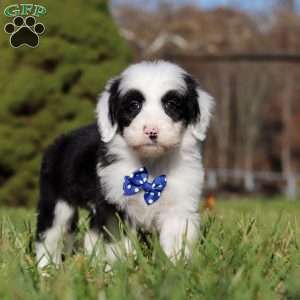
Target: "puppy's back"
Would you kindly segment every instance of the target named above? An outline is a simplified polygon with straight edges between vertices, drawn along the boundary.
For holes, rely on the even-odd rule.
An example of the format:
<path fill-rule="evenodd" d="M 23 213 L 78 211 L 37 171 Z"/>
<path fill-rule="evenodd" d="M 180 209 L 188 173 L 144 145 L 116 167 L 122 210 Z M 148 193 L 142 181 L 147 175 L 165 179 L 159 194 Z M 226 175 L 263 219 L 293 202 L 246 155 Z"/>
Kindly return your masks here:
<path fill-rule="evenodd" d="M 47 194 L 51 193 L 55 194 L 55 198 L 62 198 L 77 205 L 85 206 L 87 201 L 94 200 L 97 187 L 97 181 L 96 170 L 98 149 L 101 143 L 96 123 L 92 124 L 73 131 L 68 134 L 62 135 L 49 146 L 45 152 L 41 168 L 40 181 L 41 200 Z"/>

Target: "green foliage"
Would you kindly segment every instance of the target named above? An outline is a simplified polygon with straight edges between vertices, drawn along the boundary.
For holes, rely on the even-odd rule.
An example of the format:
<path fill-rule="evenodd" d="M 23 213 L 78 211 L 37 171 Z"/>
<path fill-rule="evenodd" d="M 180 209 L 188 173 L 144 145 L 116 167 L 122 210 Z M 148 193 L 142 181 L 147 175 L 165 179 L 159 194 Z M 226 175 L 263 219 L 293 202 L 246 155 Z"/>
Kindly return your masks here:
<path fill-rule="evenodd" d="M 41 272 L 37 270 L 31 242 L 34 235 L 34 213 L 21 209 L 0 209 L 0 299 L 20 299 L 24 300 L 45 299 L 51 300 L 80 299 L 146 299 L 163 299 L 248 300 L 300 299 L 300 288 L 299 284 L 300 272 L 299 233 L 300 207 L 299 202 L 271 201 L 240 201 L 218 202 L 214 211 L 202 214 L 201 238 L 195 247 L 191 260 L 187 263 L 180 259 L 175 266 L 166 257 L 159 246 L 157 237 L 149 238 L 150 248 L 133 240 L 136 248 L 137 258 L 121 256 L 110 272 L 104 272 L 104 257 L 92 258 L 85 256 L 81 245 L 75 256 L 67 257 L 61 269 L 51 266 Z M 87 219 L 81 218 L 80 230 L 77 244 L 82 245 Z"/>
<path fill-rule="evenodd" d="M 130 62 L 130 55 L 126 45 L 119 35 L 117 28 L 109 14 L 107 0 L 69 0 L 61 1 L 45 0 L 41 3 L 47 8 L 48 12 L 46 16 L 40 17 L 38 21 L 45 25 L 46 31 L 41 37 L 39 47 L 33 49 L 24 46 L 16 49 L 9 47 L 9 37 L 5 32 L 0 30 L 0 51 L 1 55 L 0 68 L 0 189 L 0 204 L 13 205 L 29 205 L 36 202 L 39 167 L 42 153 L 46 146 L 59 134 L 93 121 L 96 98 L 107 80 L 121 71 Z M 1 14 L 0 19 L 0 29 L 11 19 Z M 12 3 L 7 0 L 1 2 L 1 9 Z"/>

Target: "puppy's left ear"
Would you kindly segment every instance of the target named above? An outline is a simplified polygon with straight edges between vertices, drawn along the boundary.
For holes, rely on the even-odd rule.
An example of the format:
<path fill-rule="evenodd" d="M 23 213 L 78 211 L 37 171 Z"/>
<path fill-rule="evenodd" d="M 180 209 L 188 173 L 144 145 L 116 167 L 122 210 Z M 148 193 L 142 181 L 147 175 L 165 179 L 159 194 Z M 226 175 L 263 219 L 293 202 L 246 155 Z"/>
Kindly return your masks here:
<path fill-rule="evenodd" d="M 204 141 L 206 137 L 206 133 L 209 126 L 212 114 L 212 111 L 214 107 L 214 100 L 212 96 L 202 90 L 198 87 L 196 87 L 197 100 L 199 108 L 200 114 L 200 115 L 197 120 L 196 123 L 192 124 L 192 132 L 195 137 L 200 141 Z"/>
<path fill-rule="evenodd" d="M 191 113 L 193 121 L 190 125 L 191 130 L 194 137 L 200 141 L 204 141 L 206 137 L 206 133 L 211 119 L 212 111 L 214 107 L 214 101 L 213 97 L 201 89 L 199 85 L 195 79 L 189 74 L 184 74 L 184 80 L 186 84 L 187 90 L 187 97 L 193 102 L 193 107 Z"/>
<path fill-rule="evenodd" d="M 100 131 L 101 139 L 103 142 L 107 143 L 111 141 L 115 135 L 117 131 L 117 126 L 116 121 L 114 118 L 113 107 L 116 101 L 117 101 L 118 91 L 120 80 L 119 78 L 113 78 L 112 80 L 108 81 L 103 92 L 99 97 L 96 109 L 97 120 L 99 131 Z"/>

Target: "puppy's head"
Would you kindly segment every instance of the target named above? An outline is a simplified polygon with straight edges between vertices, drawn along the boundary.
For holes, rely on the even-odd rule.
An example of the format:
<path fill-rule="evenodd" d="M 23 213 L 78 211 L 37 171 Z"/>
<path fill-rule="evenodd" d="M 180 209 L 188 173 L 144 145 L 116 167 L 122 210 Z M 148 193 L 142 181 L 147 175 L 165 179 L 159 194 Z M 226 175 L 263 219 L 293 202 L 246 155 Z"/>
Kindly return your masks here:
<path fill-rule="evenodd" d="M 195 80 L 185 71 L 175 64 L 163 61 L 143 62 L 130 66 L 118 77 L 109 82 L 100 97 L 97 107 L 98 124 L 103 142 L 110 142 L 116 134 L 122 135 L 129 147 L 142 157 L 153 157 L 162 155 L 180 145 L 184 132 L 190 128 L 194 137 L 201 141 L 205 139 L 207 128 L 209 124 L 213 102 L 211 97 L 199 88 Z"/>

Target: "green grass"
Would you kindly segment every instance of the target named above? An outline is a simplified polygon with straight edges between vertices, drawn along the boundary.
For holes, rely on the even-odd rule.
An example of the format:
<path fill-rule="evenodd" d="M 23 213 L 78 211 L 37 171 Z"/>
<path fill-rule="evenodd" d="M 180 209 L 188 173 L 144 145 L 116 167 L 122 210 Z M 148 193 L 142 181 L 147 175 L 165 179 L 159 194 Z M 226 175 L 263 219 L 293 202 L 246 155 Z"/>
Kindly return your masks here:
<path fill-rule="evenodd" d="M 61 300 L 86 299 L 194 299 L 244 299 L 300 299 L 300 202 L 247 200 L 239 201 L 230 201 L 218 202 L 215 209 L 209 213 L 202 213 L 202 221 L 201 238 L 195 248 L 193 256 L 187 264 L 180 260 L 175 266 L 165 257 L 158 244 L 156 236 L 152 238 L 150 248 L 136 242 L 137 259 L 123 257 L 114 266 L 111 272 L 103 272 L 104 262 L 99 258 L 91 258 L 83 256 L 82 243 L 83 229 L 78 236 L 79 250 L 76 255 L 67 258 L 62 267 L 58 270 L 51 266 L 40 276 L 35 264 L 31 241 L 34 234 L 34 212 L 21 209 L 0 208 L 0 299 L 57 299 Z M 84 218 L 81 222 L 81 228 L 86 227 Z"/>

